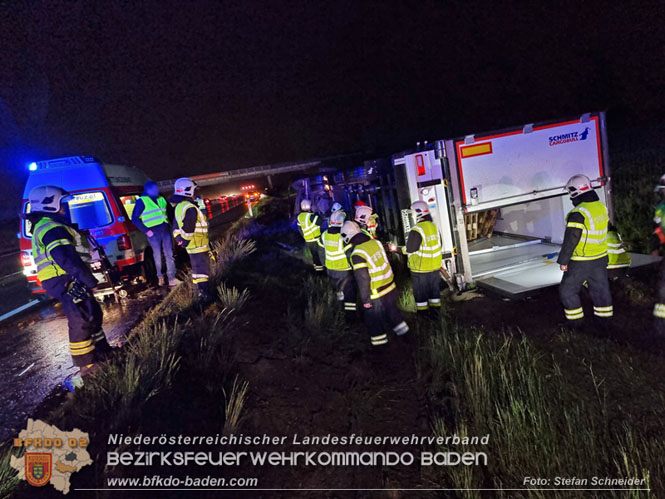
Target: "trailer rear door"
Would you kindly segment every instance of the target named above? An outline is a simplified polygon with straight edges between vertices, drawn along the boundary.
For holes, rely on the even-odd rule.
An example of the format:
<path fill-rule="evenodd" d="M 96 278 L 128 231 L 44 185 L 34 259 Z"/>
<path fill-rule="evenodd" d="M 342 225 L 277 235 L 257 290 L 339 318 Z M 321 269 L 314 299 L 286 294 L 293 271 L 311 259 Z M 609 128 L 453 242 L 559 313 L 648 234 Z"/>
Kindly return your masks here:
<path fill-rule="evenodd" d="M 603 159 L 603 134 L 601 128 L 605 124 L 602 114 L 584 115 L 579 119 L 534 126 L 530 125 L 502 132 L 471 136 L 455 141 L 455 153 L 463 207 L 467 213 L 520 203 L 560 194 L 568 179 L 575 174 L 584 174 L 593 180 L 594 186 L 601 185 L 606 174 Z"/>

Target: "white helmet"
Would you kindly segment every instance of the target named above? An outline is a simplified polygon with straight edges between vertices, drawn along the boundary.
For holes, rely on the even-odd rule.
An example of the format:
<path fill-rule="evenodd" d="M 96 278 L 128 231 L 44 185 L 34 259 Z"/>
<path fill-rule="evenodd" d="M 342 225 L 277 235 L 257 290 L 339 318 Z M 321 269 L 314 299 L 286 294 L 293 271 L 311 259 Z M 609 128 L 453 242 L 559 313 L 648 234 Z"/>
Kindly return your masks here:
<path fill-rule="evenodd" d="M 343 239 L 345 244 L 348 244 L 353 237 L 358 234 L 362 233 L 360 228 L 358 224 L 354 222 L 350 221 L 346 221 L 342 226 L 341 231 L 341 235 Z"/>
<path fill-rule="evenodd" d="M 356 222 L 362 225 L 367 225 L 372 214 L 372 209 L 368 206 L 358 206 L 355 211 L 355 216 L 354 218 Z"/>
<path fill-rule="evenodd" d="M 412 203 L 411 208 L 412 212 L 414 216 L 417 221 L 421 221 L 425 216 L 430 215 L 429 208 L 426 202 L 421 200 L 419 200 Z"/>
<path fill-rule="evenodd" d="M 60 209 L 63 203 L 68 202 L 71 198 L 69 193 L 60 187 L 48 185 L 34 187 L 29 193 L 30 211 L 32 213 L 36 212 L 53 213 L 57 213 Z"/>
<path fill-rule="evenodd" d="M 346 213 L 344 211 L 340 210 L 332 213 L 330 219 L 330 226 L 333 227 L 341 227 L 344 223 L 346 217 Z"/>
<path fill-rule="evenodd" d="M 332 205 L 331 209 L 331 213 L 334 213 L 339 211 L 343 208 L 341 204 L 337 202 L 336 202 Z"/>
<path fill-rule="evenodd" d="M 311 201 L 308 199 L 303 199 L 300 204 L 301 211 L 305 211 L 306 212 L 311 211 L 312 205 Z"/>
<path fill-rule="evenodd" d="M 568 181 L 566 185 L 566 189 L 569 194 L 571 198 L 575 198 L 582 194 L 593 190 L 590 179 L 584 175 L 579 174 L 571 177 Z"/>
<path fill-rule="evenodd" d="M 190 178 L 184 177 L 176 180 L 174 186 L 176 195 L 188 197 L 194 197 L 194 192 L 197 186 L 196 182 Z"/>
<path fill-rule="evenodd" d="M 655 186 L 654 191 L 654 192 L 658 193 L 658 192 L 662 193 L 665 192 L 665 174 L 663 174 L 660 178 L 659 183 Z"/>

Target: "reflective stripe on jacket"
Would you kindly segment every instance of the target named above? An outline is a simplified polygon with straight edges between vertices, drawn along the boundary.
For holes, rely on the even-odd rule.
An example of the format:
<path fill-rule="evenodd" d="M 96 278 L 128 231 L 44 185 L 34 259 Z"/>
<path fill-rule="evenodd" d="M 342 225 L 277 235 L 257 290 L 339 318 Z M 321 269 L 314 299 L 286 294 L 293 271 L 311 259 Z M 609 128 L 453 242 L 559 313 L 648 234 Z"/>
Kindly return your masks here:
<path fill-rule="evenodd" d="M 345 252 L 352 248 L 350 244 L 345 246 L 340 233 L 332 234 L 328 231 L 325 231 L 322 235 L 319 241 L 319 245 L 325 249 L 325 267 L 331 270 L 345 271 L 352 269 Z"/>
<path fill-rule="evenodd" d="M 353 269 L 367 268 L 370 276 L 371 299 L 376 299 L 385 295 L 396 288 L 393 273 L 385 251 L 381 243 L 372 239 L 356 246 L 351 255 L 359 258 L 363 261 L 359 263 L 353 262 Z"/>
<path fill-rule="evenodd" d="M 151 228 L 168 222 L 167 209 L 167 202 L 165 198 L 161 196 L 158 197 L 156 202 L 149 196 L 141 196 L 140 198 L 144 205 L 144 209 L 140 216 L 141 221 L 146 227 Z"/>
<path fill-rule="evenodd" d="M 441 268 L 442 260 L 442 247 L 437 227 L 432 221 L 424 221 L 417 224 L 412 230 L 418 233 L 421 237 L 421 243 L 419 249 L 413 253 L 408 253 L 408 267 L 413 272 L 419 272 L 423 273 L 437 271 Z"/>
<path fill-rule="evenodd" d="M 77 252 L 83 261 L 90 261 L 90 256 L 86 245 L 87 243 L 75 230 L 68 226 L 47 217 L 43 217 L 34 226 L 32 230 L 32 254 L 38 273 L 38 279 L 42 282 L 51 278 L 68 274 L 65 270 L 57 264 L 50 254 L 53 249 L 59 246 L 66 245 L 75 245 Z M 46 245 L 43 242 L 44 237 L 51 229 L 60 228 L 65 229 L 72 239 L 63 238 L 55 240 Z"/>
<path fill-rule="evenodd" d="M 304 239 L 308 242 L 312 241 L 316 241 L 321 235 L 320 228 L 314 220 L 315 215 L 310 212 L 301 212 L 297 218 L 298 222 L 297 222 L 302 231 Z"/>
<path fill-rule="evenodd" d="M 174 237 L 179 236 L 189 242 L 186 248 L 187 252 L 191 254 L 197 253 L 201 253 L 209 251 L 209 246 L 208 225 L 205 217 L 195 204 L 190 201 L 182 201 L 176 206 L 175 213 L 175 217 L 176 227 L 173 232 Z M 192 209 L 196 210 L 197 217 L 194 232 L 188 233 L 183 228 L 183 224 L 187 211 Z"/>
<path fill-rule="evenodd" d="M 598 259 L 607 255 L 607 233 L 609 222 L 609 218 L 607 209 L 603 203 L 599 201 L 581 203 L 569 213 L 580 213 L 584 218 L 584 223 L 571 222 L 567 222 L 567 227 L 582 229 L 582 235 L 572 255 L 571 260 L 578 261 L 584 261 Z"/>
<path fill-rule="evenodd" d="M 624 249 L 622 241 L 618 232 L 609 230 L 607 234 L 608 258 L 608 264 L 607 268 L 610 269 L 630 267 L 632 262 L 630 254 Z"/>

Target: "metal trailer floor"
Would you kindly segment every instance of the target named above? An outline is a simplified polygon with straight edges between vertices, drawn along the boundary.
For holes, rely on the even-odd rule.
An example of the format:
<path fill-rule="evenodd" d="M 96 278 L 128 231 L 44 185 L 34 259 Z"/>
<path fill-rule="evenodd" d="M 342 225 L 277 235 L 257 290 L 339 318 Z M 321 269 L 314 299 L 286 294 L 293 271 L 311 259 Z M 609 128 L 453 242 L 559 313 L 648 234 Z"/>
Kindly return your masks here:
<path fill-rule="evenodd" d="M 470 260 L 473 278 L 477 285 L 511 298 L 519 298 L 541 289 L 559 284 L 563 274 L 556 262 L 561 246 L 538 239 L 527 240 L 519 237 L 503 234 L 487 239 L 472 242 L 469 246 Z M 659 257 L 631 253 L 633 267 L 651 264 L 660 261 Z"/>

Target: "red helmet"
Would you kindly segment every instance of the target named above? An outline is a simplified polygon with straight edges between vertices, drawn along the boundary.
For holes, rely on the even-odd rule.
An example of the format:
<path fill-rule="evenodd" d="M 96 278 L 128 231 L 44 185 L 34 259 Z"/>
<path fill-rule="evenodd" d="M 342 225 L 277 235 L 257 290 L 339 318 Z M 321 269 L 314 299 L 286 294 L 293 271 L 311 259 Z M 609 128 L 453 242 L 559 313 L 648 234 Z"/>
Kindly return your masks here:
<path fill-rule="evenodd" d="M 367 206 L 367 204 L 361 200 L 359 200 L 355 202 L 353 206 L 356 207 L 363 206 Z"/>

